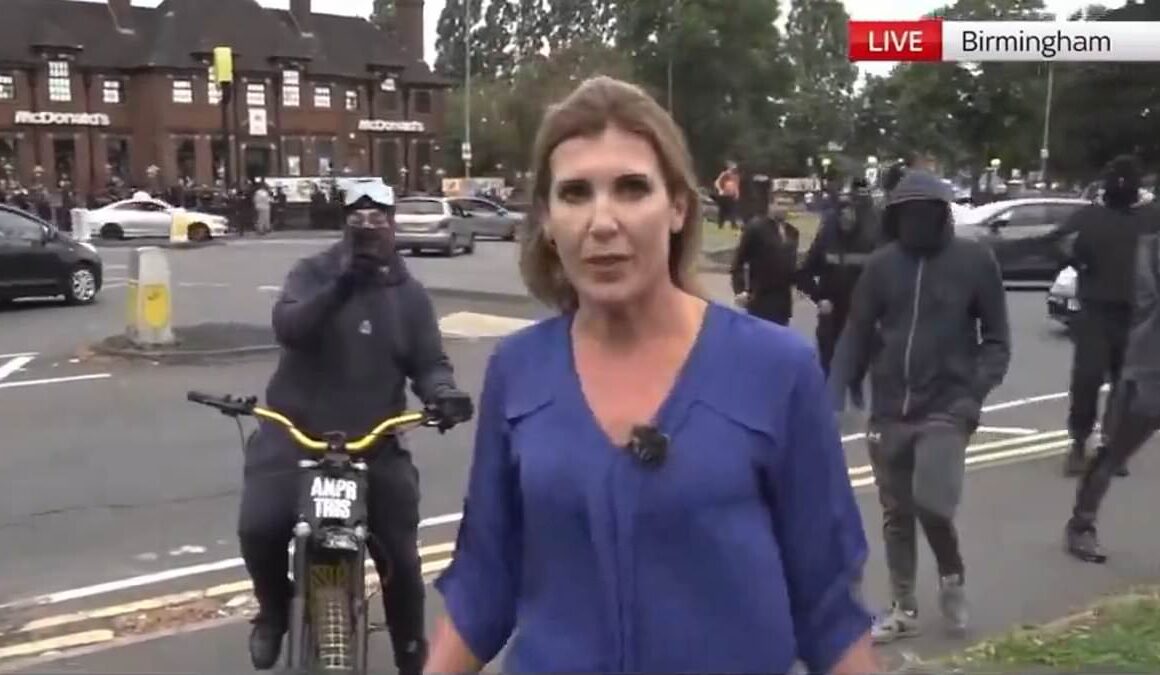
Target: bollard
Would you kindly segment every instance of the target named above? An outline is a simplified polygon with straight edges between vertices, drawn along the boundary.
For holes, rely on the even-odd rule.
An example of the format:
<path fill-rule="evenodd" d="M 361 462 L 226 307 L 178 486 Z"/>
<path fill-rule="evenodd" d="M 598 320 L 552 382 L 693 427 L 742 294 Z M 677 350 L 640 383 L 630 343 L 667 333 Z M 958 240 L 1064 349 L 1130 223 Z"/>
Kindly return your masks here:
<path fill-rule="evenodd" d="M 190 215 L 183 209 L 175 209 L 172 216 L 169 240 L 170 244 L 185 244 L 189 242 L 188 233 L 190 222 Z"/>
<path fill-rule="evenodd" d="M 157 247 L 140 247 L 132 250 L 129 263 L 127 337 L 136 346 L 146 348 L 175 344 L 172 326 L 171 278 L 168 260 L 164 251 Z"/>
<path fill-rule="evenodd" d="M 91 241 L 92 235 L 88 209 L 75 208 L 71 210 L 72 236 L 74 240 L 81 242 L 87 242 Z"/>

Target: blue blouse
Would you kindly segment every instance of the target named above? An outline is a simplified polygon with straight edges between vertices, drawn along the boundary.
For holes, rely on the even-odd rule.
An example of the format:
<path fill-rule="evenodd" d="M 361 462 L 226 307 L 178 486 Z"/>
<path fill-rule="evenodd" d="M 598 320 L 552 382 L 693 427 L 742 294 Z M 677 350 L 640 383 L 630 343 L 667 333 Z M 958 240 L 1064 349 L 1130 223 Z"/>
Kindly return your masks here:
<path fill-rule="evenodd" d="M 503 672 L 787 672 L 798 658 L 813 672 L 826 672 L 870 626 L 871 619 L 854 594 L 868 549 L 844 458 L 838 427 L 813 347 L 791 330 L 711 304 L 696 343 L 654 423 L 671 438 L 666 460 L 658 467 L 644 466 L 607 438 L 588 407 L 573 363 L 570 316 L 552 318 L 505 338 L 490 359 L 481 396 L 474 456 L 454 561 L 437 582 L 452 622 L 476 656 L 489 663 L 512 638 Z"/>

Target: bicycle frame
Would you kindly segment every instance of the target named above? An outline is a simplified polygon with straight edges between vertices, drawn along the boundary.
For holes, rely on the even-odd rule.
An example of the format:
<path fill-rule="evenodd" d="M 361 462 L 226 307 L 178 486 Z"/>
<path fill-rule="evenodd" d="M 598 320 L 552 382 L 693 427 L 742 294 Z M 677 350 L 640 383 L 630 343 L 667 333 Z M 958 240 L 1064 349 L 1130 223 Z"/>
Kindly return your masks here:
<path fill-rule="evenodd" d="M 286 663 L 288 669 L 367 673 L 368 601 L 365 572 L 369 531 L 367 501 L 368 465 L 356 458 L 385 436 L 397 434 L 407 427 L 438 424 L 432 412 L 407 412 L 384 420 L 369 433 L 352 443 L 343 432 L 331 432 L 316 440 L 298 429 L 290 419 L 274 410 L 258 407 L 255 398 L 216 397 L 189 391 L 189 401 L 213 407 L 230 417 L 251 416 L 276 422 L 285 428 L 298 445 L 317 456 L 299 461 L 298 513 L 293 532 L 294 550 L 293 559 L 294 595 L 291 606 Z"/>

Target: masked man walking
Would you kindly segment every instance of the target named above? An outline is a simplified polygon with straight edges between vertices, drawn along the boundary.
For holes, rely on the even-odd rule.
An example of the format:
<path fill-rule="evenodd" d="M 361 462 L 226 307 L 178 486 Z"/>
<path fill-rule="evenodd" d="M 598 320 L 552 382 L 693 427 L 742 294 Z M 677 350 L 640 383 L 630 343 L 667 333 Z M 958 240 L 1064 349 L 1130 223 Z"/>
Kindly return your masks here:
<path fill-rule="evenodd" d="M 954 517 L 962 495 L 967 445 L 978 424 L 984 399 L 1004 379 L 1010 359 L 1011 342 L 1005 294 L 998 263 L 988 248 L 953 236 L 950 188 L 930 172 L 910 170 L 892 191 L 883 215 L 883 235 L 892 241 L 870 255 L 853 294 L 850 313 L 834 358 L 830 386 L 839 408 L 843 410 L 847 390 L 860 391 L 860 374 L 870 370 L 872 398 L 867 440 L 883 513 L 883 531 L 893 599 L 891 609 L 876 620 L 871 634 L 876 642 L 883 643 L 919 634 L 916 592 L 917 548 L 916 520 L 921 525 L 938 564 L 941 609 L 948 628 L 956 634 L 966 630 L 968 618 L 964 588 L 965 572 Z"/>

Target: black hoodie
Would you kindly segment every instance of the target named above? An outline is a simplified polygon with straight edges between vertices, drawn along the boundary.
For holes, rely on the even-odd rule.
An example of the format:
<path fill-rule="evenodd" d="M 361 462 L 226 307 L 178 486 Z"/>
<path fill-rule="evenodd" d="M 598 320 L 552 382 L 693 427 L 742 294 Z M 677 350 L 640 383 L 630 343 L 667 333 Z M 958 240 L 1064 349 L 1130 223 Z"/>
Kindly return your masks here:
<path fill-rule="evenodd" d="M 381 283 L 344 293 L 340 279 L 350 253 L 350 243 L 343 241 L 322 252 L 299 261 L 290 272 L 273 311 L 273 330 L 283 349 L 277 368 L 269 383 L 266 396 L 269 406 L 288 416 L 307 433 L 318 435 L 332 430 L 361 435 L 385 418 L 402 412 L 406 405 L 405 383 L 410 378 L 415 395 L 428 404 L 442 392 L 455 388 L 452 368 L 443 348 L 441 335 L 431 301 L 422 285 L 408 274 L 401 258 L 392 255 Z M 247 469 L 295 461 L 297 454 L 292 443 L 276 425 L 262 424 L 262 442 L 251 443 L 246 456 Z"/>
<path fill-rule="evenodd" d="M 972 426 L 977 425 L 984 398 L 1004 379 L 1010 361 L 1011 343 L 1005 292 L 1000 270 L 992 252 L 982 244 L 954 237 L 950 210 L 951 190 L 939 178 L 922 171 L 909 171 L 892 193 L 883 215 L 883 234 L 890 242 L 870 255 L 855 290 L 851 310 L 832 365 L 831 390 L 843 405 L 846 391 L 870 368 L 873 420 L 919 420 L 934 414 L 947 414 L 961 419 Z M 900 222 L 901 205 L 931 214 L 927 222 Z"/>

